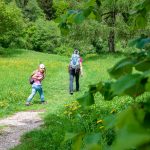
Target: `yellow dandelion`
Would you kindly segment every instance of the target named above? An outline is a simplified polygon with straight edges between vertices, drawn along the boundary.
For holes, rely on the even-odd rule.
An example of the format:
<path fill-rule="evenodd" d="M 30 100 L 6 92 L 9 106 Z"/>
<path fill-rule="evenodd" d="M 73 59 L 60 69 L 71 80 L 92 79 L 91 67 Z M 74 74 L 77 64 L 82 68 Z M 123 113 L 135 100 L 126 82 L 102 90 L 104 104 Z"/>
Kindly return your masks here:
<path fill-rule="evenodd" d="M 98 127 L 101 129 L 102 129 L 105 127 L 103 126 Z"/>
<path fill-rule="evenodd" d="M 102 123 L 104 121 L 102 120 L 98 120 L 97 123 L 98 125 L 98 123 Z"/>
<path fill-rule="evenodd" d="M 111 114 L 116 112 L 116 110 L 114 109 L 110 112 Z"/>

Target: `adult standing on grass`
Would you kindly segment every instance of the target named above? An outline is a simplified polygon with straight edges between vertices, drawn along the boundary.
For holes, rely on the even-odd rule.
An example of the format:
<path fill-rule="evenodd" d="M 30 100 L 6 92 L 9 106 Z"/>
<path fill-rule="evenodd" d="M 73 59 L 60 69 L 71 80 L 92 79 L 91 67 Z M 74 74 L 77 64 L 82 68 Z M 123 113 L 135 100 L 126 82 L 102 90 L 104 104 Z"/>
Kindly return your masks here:
<path fill-rule="evenodd" d="M 80 75 L 83 76 L 82 61 L 82 59 L 79 55 L 79 51 L 76 49 L 75 49 L 73 54 L 72 55 L 70 63 L 68 69 L 69 67 L 68 71 L 69 69 L 70 80 L 69 87 L 69 91 L 72 96 L 73 92 L 73 84 L 74 78 L 75 76 L 76 84 L 76 91 L 79 91 L 79 77 Z"/>
<path fill-rule="evenodd" d="M 26 104 L 28 106 L 30 105 L 31 101 L 38 90 L 40 97 L 42 105 L 45 101 L 44 100 L 44 96 L 41 81 L 42 83 L 42 81 L 45 77 L 45 75 L 46 69 L 44 64 L 40 64 L 37 70 L 34 71 L 31 76 L 31 80 L 32 78 L 33 80 L 32 84 L 31 82 L 32 86 L 32 91 L 30 95 L 27 99 Z"/>

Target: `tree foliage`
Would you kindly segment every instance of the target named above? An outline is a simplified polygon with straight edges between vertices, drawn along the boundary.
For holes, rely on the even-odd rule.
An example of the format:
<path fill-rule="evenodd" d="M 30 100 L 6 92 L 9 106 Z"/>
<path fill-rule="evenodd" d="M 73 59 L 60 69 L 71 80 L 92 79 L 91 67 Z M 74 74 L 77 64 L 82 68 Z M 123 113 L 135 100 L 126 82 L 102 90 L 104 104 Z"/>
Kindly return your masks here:
<path fill-rule="evenodd" d="M 149 67 L 150 59 L 150 51 L 144 51 L 134 53 L 128 56 L 121 60 L 110 69 L 109 70 L 109 74 L 114 79 L 110 82 L 100 82 L 96 84 L 89 86 L 89 91 L 85 93 L 85 95 L 77 100 L 84 107 L 86 107 L 94 104 L 94 97 L 95 93 L 100 92 L 103 96 L 105 100 L 112 100 L 116 96 L 126 95 L 131 96 L 134 101 L 137 97 L 145 92 L 149 92 L 150 88 L 150 71 Z M 148 96 L 145 102 L 134 103 L 123 111 L 115 115 L 108 115 L 104 120 L 105 129 L 107 132 L 110 128 L 116 133 L 112 140 L 111 144 L 103 144 L 102 141 L 99 143 L 102 149 L 106 149 L 109 148 L 114 150 L 127 149 L 136 149 L 141 150 L 145 149 L 145 150 L 150 148 L 150 126 L 149 122 L 150 114 L 149 110 L 150 108 L 150 99 Z M 144 8 L 142 7 L 148 14 L 148 10 L 145 4 L 149 4 L 147 0 L 141 3 L 144 5 Z M 137 15 L 140 15 L 141 11 L 141 7 L 137 9 Z M 141 44 L 142 49 L 146 43 L 146 42 Z M 137 26 L 143 28 L 143 24 Z M 141 22 L 144 20 L 138 18 Z M 136 41 L 138 44 L 141 40 Z M 85 136 L 87 135 L 85 132 Z M 126 142 L 126 144 L 123 143 Z"/>
<path fill-rule="evenodd" d="M 0 10 L 1 8 L 0 15 L 1 20 L 0 25 L 0 30 L 1 34 L 3 34 L 11 30 L 16 30 L 21 28 L 18 26 L 23 26 L 21 25 L 23 21 L 22 18 L 22 16 L 20 11 L 16 6 L 14 3 L 11 3 L 8 5 L 7 6 L 3 0 L 0 3 Z"/>
<path fill-rule="evenodd" d="M 32 23 L 28 24 L 27 28 L 25 32 L 26 38 L 26 47 L 28 47 L 28 49 L 34 49 L 36 51 L 40 51 L 45 52 L 54 53 L 54 48 L 59 46 L 60 42 L 60 32 L 58 28 L 56 23 L 52 21 L 51 22 L 42 20 L 43 19 L 39 19 L 34 23 Z M 44 23 L 44 27 L 43 25 Z"/>
<path fill-rule="evenodd" d="M 39 5 L 42 9 L 44 12 L 46 16 L 47 20 L 52 20 L 53 19 L 55 15 L 55 11 L 53 7 L 53 0 L 38 0 Z"/>
<path fill-rule="evenodd" d="M 3 0 L 1 1 L 0 2 L 0 19 L 1 17 L 0 26 L 0 42 L 2 46 L 7 47 L 8 47 L 12 40 L 17 38 L 23 30 L 23 27 L 24 23 L 20 9 L 16 6 L 13 2 L 8 4 L 7 6 Z"/>
<path fill-rule="evenodd" d="M 33 1 L 28 1 L 28 3 L 27 4 L 23 10 L 25 17 L 29 19 L 31 21 L 35 21 L 40 18 L 43 18 L 44 20 L 45 16 L 45 15 L 41 8 L 39 6 L 36 0 L 31 0 Z"/>

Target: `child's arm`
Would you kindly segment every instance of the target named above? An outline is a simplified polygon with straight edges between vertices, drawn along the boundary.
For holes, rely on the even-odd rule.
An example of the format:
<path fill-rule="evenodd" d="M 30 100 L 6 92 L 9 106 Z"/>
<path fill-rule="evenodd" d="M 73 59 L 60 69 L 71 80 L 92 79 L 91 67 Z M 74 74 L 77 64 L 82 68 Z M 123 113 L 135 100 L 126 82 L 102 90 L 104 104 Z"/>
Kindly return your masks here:
<path fill-rule="evenodd" d="M 39 76 L 37 74 L 38 71 L 37 70 L 33 72 L 32 75 L 31 75 L 33 79 L 38 79 L 39 81 Z"/>
<path fill-rule="evenodd" d="M 34 79 L 40 80 L 44 79 L 44 76 L 39 76 L 36 74 L 35 74 L 31 77 Z"/>

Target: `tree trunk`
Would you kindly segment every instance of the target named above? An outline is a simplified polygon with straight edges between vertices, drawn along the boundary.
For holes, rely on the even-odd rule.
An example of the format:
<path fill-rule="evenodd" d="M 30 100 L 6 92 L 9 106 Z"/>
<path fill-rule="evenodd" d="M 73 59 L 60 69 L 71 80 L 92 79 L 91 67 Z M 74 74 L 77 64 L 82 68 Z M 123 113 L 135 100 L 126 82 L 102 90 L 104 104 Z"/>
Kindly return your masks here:
<path fill-rule="evenodd" d="M 115 11 L 112 11 L 111 16 L 110 14 L 111 18 L 111 26 L 112 28 L 109 34 L 108 40 L 109 52 L 115 52 L 115 33 L 114 29 L 116 17 L 116 15 Z"/>
<path fill-rule="evenodd" d="M 115 34 L 114 30 L 111 30 L 109 34 L 108 40 L 109 52 L 115 52 L 115 40 L 114 42 L 115 38 Z"/>

